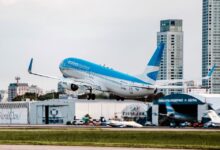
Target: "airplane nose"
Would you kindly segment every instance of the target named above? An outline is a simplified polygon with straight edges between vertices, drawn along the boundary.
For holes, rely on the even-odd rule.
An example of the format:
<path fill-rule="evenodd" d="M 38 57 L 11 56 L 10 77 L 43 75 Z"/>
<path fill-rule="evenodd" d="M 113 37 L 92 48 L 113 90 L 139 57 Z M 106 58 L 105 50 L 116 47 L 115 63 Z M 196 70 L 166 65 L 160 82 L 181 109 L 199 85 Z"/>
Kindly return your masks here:
<path fill-rule="evenodd" d="M 65 60 L 64 60 L 60 63 L 59 68 L 61 70 L 63 70 L 65 65 Z"/>

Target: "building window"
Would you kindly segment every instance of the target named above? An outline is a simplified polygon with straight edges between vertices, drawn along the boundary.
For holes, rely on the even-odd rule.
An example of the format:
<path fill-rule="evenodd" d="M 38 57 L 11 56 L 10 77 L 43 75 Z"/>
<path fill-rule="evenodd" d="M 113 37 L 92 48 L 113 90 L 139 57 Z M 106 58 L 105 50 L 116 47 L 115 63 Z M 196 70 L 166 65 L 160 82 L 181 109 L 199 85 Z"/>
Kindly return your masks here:
<path fill-rule="evenodd" d="M 175 26 L 175 21 L 171 21 L 171 26 Z"/>

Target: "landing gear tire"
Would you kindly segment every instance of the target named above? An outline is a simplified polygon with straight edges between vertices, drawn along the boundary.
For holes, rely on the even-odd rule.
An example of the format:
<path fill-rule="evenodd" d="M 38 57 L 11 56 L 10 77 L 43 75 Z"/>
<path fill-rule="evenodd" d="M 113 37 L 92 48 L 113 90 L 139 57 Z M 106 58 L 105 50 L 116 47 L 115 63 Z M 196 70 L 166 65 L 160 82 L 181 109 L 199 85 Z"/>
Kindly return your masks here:
<path fill-rule="evenodd" d="M 95 100 L 96 99 L 96 95 L 92 93 L 92 89 L 89 89 L 89 94 L 87 95 L 87 99 L 90 100 L 90 99 Z"/>
<path fill-rule="evenodd" d="M 87 100 L 91 100 L 89 99 L 94 100 L 95 100 L 96 96 L 95 94 L 88 94 L 87 96 Z"/>
<path fill-rule="evenodd" d="M 124 101 L 124 98 L 122 97 L 117 96 L 116 99 L 117 101 L 121 101 L 119 100 Z"/>
<path fill-rule="evenodd" d="M 91 99 L 94 100 L 95 100 L 96 96 L 95 94 L 91 94 Z"/>
<path fill-rule="evenodd" d="M 118 97 L 116 97 L 116 100 L 119 101 L 121 99 Z"/>

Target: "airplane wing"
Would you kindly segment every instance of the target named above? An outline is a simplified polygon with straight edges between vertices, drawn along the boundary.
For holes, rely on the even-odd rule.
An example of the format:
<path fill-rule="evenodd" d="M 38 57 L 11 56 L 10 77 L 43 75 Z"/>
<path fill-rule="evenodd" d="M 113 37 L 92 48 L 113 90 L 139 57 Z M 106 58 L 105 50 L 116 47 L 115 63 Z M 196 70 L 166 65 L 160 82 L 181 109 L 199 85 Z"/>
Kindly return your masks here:
<path fill-rule="evenodd" d="M 142 86 L 134 85 L 130 87 L 136 88 L 140 88 L 148 90 L 153 89 L 181 89 L 185 88 L 182 86 L 178 86 L 164 85 L 152 85 Z"/>
<path fill-rule="evenodd" d="M 38 73 L 32 72 L 33 60 L 33 59 L 32 57 L 28 68 L 29 75 L 30 74 L 42 77 L 53 79 L 57 80 L 62 82 L 64 86 L 69 84 L 73 84 L 78 86 L 86 88 L 88 90 L 92 89 L 93 90 L 104 91 L 104 92 L 108 90 L 102 85 L 101 85 L 93 80 L 85 79 L 79 79 L 69 78 L 65 78 L 61 77 L 61 78 L 48 75 L 46 75 Z"/>
<path fill-rule="evenodd" d="M 36 73 L 32 72 L 33 59 L 32 57 L 28 68 L 29 75 L 30 74 L 32 74 L 38 76 L 49 78 L 53 79 L 60 80 L 60 78 L 52 76 L 41 74 Z"/>

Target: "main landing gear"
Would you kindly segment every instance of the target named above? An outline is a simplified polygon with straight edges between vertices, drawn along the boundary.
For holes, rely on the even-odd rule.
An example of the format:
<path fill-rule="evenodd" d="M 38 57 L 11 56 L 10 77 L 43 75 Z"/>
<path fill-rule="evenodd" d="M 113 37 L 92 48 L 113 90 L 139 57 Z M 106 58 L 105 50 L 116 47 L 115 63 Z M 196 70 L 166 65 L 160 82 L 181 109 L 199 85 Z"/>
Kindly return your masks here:
<path fill-rule="evenodd" d="M 96 95 L 92 93 L 92 89 L 90 89 L 90 93 L 87 95 L 87 99 L 89 100 L 92 99 L 90 100 L 95 100 L 96 99 Z"/>
<path fill-rule="evenodd" d="M 87 99 L 89 100 L 92 99 L 90 100 L 95 100 L 96 96 L 95 94 L 90 93 L 87 95 Z"/>
<path fill-rule="evenodd" d="M 116 100 L 118 101 L 122 100 L 120 101 L 124 101 L 124 98 L 119 96 L 116 96 Z"/>

